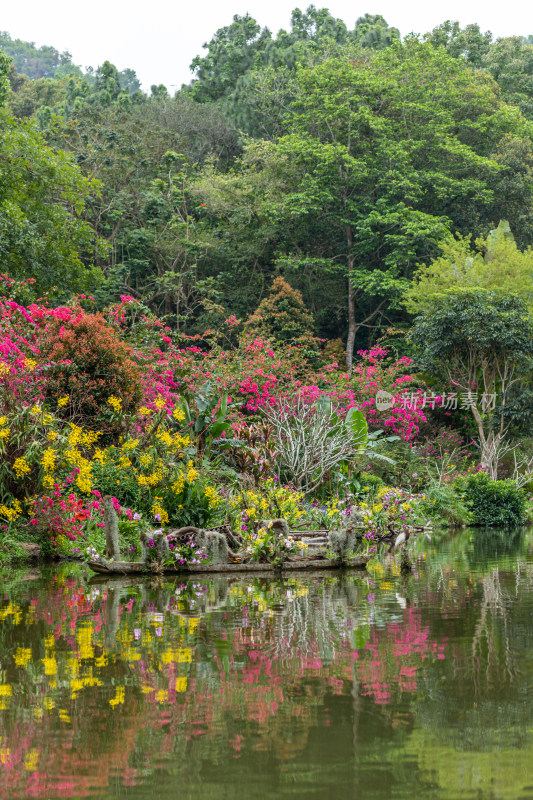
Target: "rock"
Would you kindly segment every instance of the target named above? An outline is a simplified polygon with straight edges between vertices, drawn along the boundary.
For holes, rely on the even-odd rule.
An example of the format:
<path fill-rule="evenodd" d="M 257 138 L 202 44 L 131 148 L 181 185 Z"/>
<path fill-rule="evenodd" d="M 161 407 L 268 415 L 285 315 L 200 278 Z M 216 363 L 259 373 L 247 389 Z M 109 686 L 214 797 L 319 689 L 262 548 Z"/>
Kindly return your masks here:
<path fill-rule="evenodd" d="M 345 529 L 337 530 L 333 530 L 328 533 L 328 547 L 335 555 L 339 559 L 343 561 L 350 556 L 350 554 L 356 551 L 358 542 L 356 534 L 349 526 Z"/>
<path fill-rule="evenodd" d="M 41 572 L 39 571 L 31 571 L 26 573 L 21 577 L 18 579 L 21 581 L 28 581 L 39 580 L 42 576 Z"/>
<path fill-rule="evenodd" d="M 34 542 L 23 542 L 19 544 L 20 548 L 25 551 L 29 558 L 34 558 L 36 559 L 40 557 L 41 553 L 41 549 L 40 545 Z"/>
<path fill-rule="evenodd" d="M 285 519 L 280 518 L 276 519 L 262 519 L 259 525 L 259 529 L 264 528 L 271 531 L 283 536 L 285 538 L 289 538 L 291 535 L 290 530 L 288 524 Z"/>
<path fill-rule="evenodd" d="M 220 563 L 228 563 L 230 559 L 230 554 L 234 555 L 229 548 L 226 536 L 218 531 L 214 530 L 201 530 L 195 537 L 195 544 L 205 550 L 210 561 L 215 564 Z"/>

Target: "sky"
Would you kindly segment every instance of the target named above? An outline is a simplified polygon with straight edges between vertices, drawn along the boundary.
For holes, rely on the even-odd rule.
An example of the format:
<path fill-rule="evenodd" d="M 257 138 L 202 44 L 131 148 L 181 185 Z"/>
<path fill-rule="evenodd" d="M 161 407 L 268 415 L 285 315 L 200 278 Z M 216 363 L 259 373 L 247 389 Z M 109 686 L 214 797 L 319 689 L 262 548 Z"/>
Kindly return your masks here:
<path fill-rule="evenodd" d="M 202 44 L 210 39 L 217 29 L 230 23 L 234 14 L 249 14 L 274 33 L 289 26 L 290 12 L 295 7 L 306 8 L 309 1 L 270 0 L 266 3 L 255 0 L 186 0 L 93 0 L 84 4 L 71 0 L 26 0 L 16 3 L 4 3 L 0 16 L 0 29 L 9 32 L 11 37 L 53 46 L 60 51 L 69 50 L 76 64 L 96 67 L 107 59 L 121 70 L 129 66 L 136 71 L 145 89 L 149 89 L 150 85 L 164 83 L 172 92 L 191 79 L 189 65 L 194 57 L 202 52 Z M 327 7 L 334 16 L 342 19 L 352 29 L 356 19 L 366 13 L 380 14 L 404 35 L 412 31 L 424 33 L 447 19 L 458 20 L 462 26 L 476 21 L 484 31 L 489 29 L 495 37 L 533 34 L 533 4 L 523 0 L 508 0 L 504 3 L 484 0 L 447 0 L 442 4 L 429 1 L 400 0 L 362 0 L 362 6 L 350 0 L 314 1 L 318 8 Z"/>

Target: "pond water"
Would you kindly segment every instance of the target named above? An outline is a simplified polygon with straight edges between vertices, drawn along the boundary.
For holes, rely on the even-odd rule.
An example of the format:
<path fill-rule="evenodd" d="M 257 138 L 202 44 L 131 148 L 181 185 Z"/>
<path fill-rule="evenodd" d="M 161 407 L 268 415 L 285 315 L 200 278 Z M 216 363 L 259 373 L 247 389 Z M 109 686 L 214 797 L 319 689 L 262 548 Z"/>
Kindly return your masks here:
<path fill-rule="evenodd" d="M 420 546 L 413 575 L 403 577 L 394 563 L 377 563 L 368 572 L 324 573 L 282 580 L 237 577 L 186 581 L 174 579 L 99 581 L 77 565 L 0 575 L 0 798 L 96 798 L 138 800 L 149 798 L 355 798 L 438 798 L 533 798 L 533 536 L 527 532 L 466 532 L 437 544 Z"/>

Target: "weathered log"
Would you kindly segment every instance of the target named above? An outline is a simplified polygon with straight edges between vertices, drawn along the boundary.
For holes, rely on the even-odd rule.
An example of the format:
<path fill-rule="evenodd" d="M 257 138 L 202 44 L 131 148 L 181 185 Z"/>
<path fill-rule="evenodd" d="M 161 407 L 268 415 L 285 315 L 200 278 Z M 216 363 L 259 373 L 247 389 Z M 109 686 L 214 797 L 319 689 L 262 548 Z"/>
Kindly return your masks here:
<path fill-rule="evenodd" d="M 314 530 L 298 530 L 290 529 L 290 535 L 294 540 L 322 538 L 327 539 L 329 531 L 328 529 Z"/>
<path fill-rule="evenodd" d="M 123 562 L 117 561 L 109 562 L 103 559 L 96 561 L 89 561 L 88 564 L 93 571 L 100 574 L 136 574 L 143 573 L 150 574 L 149 570 L 144 562 Z"/>
<path fill-rule="evenodd" d="M 207 553 L 209 557 L 219 560 L 223 563 L 227 563 L 230 559 L 234 561 L 238 559 L 238 555 L 229 547 L 228 535 L 218 529 L 206 530 L 193 526 L 186 526 L 182 528 L 171 530 L 167 535 L 168 542 L 185 541 L 186 538 L 193 537 L 196 545 L 202 547 Z"/>
<path fill-rule="evenodd" d="M 186 526 L 179 529 L 173 529 L 168 532 L 167 537 L 168 541 L 173 541 L 174 539 L 178 539 L 187 535 L 200 533 L 200 528 L 193 526 Z"/>
<path fill-rule="evenodd" d="M 192 565 L 181 567 L 165 567 L 161 569 L 161 574 L 194 574 L 263 572 L 288 571 L 301 571 L 315 569 L 326 570 L 344 568 L 364 568 L 372 556 L 368 555 L 344 560 L 323 558 L 288 560 L 279 565 L 264 563 L 215 564 L 207 565 Z M 96 573 L 109 575 L 140 574 L 138 573 L 152 574 L 143 562 L 108 562 L 102 561 L 89 561 L 89 567 Z"/>
<path fill-rule="evenodd" d="M 118 523 L 118 516 L 114 507 L 112 497 L 106 495 L 103 500 L 104 506 L 104 519 L 106 538 L 106 556 L 118 561 L 120 558 L 120 549 Z"/>

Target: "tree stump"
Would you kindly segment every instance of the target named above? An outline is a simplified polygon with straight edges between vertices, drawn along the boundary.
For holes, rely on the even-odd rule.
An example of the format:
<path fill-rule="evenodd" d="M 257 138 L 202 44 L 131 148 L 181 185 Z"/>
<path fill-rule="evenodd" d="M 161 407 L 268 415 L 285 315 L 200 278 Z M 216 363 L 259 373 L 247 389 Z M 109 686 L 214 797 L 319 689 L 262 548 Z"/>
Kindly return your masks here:
<path fill-rule="evenodd" d="M 106 557 L 119 562 L 121 558 L 120 549 L 118 523 L 118 516 L 115 510 L 111 496 L 106 496 L 103 501 L 104 503 L 104 519 L 106 538 Z"/>

